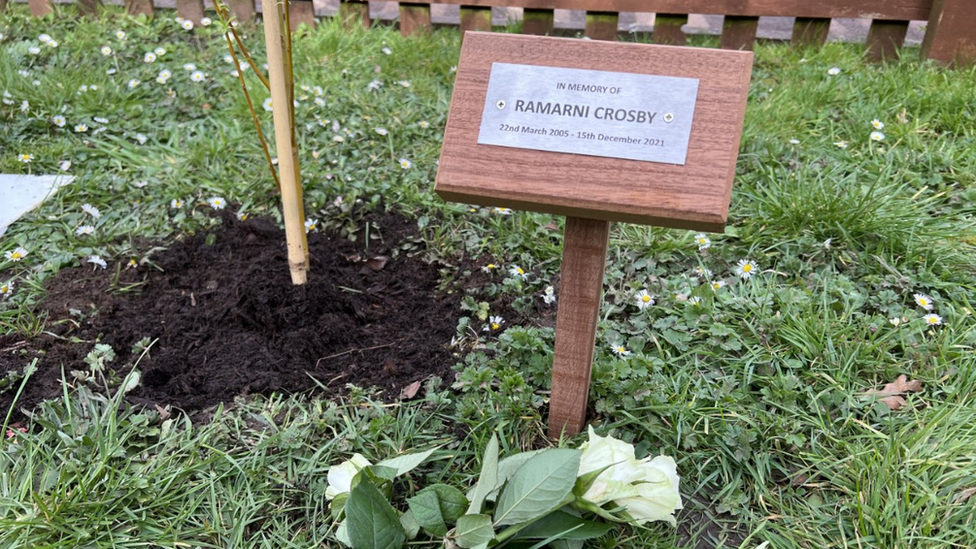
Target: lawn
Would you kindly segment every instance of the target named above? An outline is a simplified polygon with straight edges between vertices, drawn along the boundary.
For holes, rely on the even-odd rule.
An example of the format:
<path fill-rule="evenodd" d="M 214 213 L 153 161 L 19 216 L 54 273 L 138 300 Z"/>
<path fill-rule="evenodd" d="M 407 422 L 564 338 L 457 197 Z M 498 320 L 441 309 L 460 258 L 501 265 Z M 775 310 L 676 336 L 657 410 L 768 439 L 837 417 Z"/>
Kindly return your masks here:
<path fill-rule="evenodd" d="M 159 272 L 162 254 L 196 238 L 211 246 L 239 218 L 280 220 L 278 198 L 218 23 L 187 31 L 166 11 L 153 20 L 128 18 L 111 6 L 96 20 L 78 18 L 68 9 L 52 18 L 31 19 L 25 6 L 11 5 L 0 17 L 0 173 L 71 174 L 76 180 L 0 236 L 0 366 L 0 395 L 8 402 L 26 394 L 45 357 L 27 352 L 36 339 L 59 339 L 92 351 L 84 361 L 54 365 L 60 394 L 22 421 L 16 406 L 6 411 L 0 450 L 0 547 L 53 548 L 339 547 L 325 496 L 328 468 L 358 452 L 373 462 L 438 446 L 431 459 L 403 481 L 402 489 L 442 482 L 467 490 L 477 477 L 488 440 L 496 433 L 503 455 L 556 445 L 577 448 L 586 436 L 553 442 L 545 437 L 555 308 L 546 289 L 558 286 L 563 221 L 555 216 L 445 203 L 432 193 L 460 41 L 456 30 L 403 39 L 395 29 L 344 30 L 331 21 L 295 34 L 296 113 L 306 208 L 320 239 L 347 240 L 367 253 L 375 220 L 396 213 L 417 229 L 394 253 L 423 262 L 442 294 L 456 298 L 454 336 L 435 343 L 449 355 L 450 373 L 427 379 L 412 399 L 362 385 L 320 392 L 254 394 L 185 415 L 178 407 L 140 405 L 126 399 L 144 350 L 104 347 L 117 334 L 78 335 L 100 315 L 96 307 L 61 316 L 45 309 L 45 286 L 66 272 L 82 272 L 115 295 L 139 292 L 139 279 Z M 587 546 L 625 547 L 928 548 L 971 547 L 976 539 L 976 236 L 976 71 L 923 64 L 912 47 L 896 62 L 875 66 L 862 60 L 862 46 L 831 43 L 820 49 L 793 49 L 781 44 L 758 45 L 727 230 L 721 235 L 621 224 L 613 225 L 588 416 L 595 429 L 635 444 L 639 457 L 662 454 L 676 458 L 684 503 L 677 529 L 660 522 L 645 528 L 622 526 Z M 265 134 L 272 135 L 265 92 L 251 70 L 245 72 Z M 242 25 L 247 43 L 261 59 L 261 28 Z M 877 394 L 902 376 L 901 401 Z M 263 258 L 240 256 L 241 271 Z"/>

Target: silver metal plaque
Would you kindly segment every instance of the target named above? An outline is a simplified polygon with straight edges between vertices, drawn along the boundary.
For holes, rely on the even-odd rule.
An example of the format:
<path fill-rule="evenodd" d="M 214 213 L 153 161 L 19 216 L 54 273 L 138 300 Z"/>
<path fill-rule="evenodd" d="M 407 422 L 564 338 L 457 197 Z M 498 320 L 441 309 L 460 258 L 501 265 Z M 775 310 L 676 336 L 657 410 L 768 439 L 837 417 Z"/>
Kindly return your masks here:
<path fill-rule="evenodd" d="M 478 140 L 480 144 L 684 165 L 686 160 L 699 83 L 699 79 L 502 63 L 493 62 Z"/>

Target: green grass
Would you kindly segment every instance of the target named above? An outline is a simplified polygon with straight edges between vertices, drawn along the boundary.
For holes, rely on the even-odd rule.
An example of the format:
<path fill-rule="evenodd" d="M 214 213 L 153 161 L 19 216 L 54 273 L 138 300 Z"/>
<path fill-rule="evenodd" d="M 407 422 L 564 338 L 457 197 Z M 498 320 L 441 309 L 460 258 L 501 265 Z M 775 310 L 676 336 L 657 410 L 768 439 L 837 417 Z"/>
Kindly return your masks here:
<path fill-rule="evenodd" d="M 867 65 L 857 45 L 830 44 L 816 51 L 764 44 L 758 47 L 728 227 L 700 252 L 691 232 L 617 224 L 613 228 L 590 400 L 592 423 L 636 444 L 642 454 L 668 453 L 678 460 L 687 509 L 678 521 L 691 540 L 665 526 L 617 531 L 593 546 L 633 547 L 713 546 L 943 548 L 970 547 L 976 537 L 976 476 L 976 372 L 974 209 L 976 202 L 976 69 L 947 70 L 918 61 L 914 48 L 893 64 Z M 553 330 L 536 325 L 529 313 L 559 272 L 561 228 L 557 217 L 444 204 L 431 193 L 460 42 L 453 30 L 405 40 L 392 30 L 346 31 L 326 22 L 295 37 L 297 85 L 309 87 L 297 110 L 307 210 L 325 226 L 350 235 L 369 211 L 391 209 L 416 218 L 430 258 L 455 267 L 462 256 L 499 264 L 488 284 L 467 294 L 456 341 L 467 353 L 454 380 L 434 381 L 423 402 L 382 405 L 368 389 L 353 389 L 345 402 L 273 397 L 236 402 L 195 425 L 181 417 L 118 407 L 120 397 L 99 395 L 82 385 L 37 413 L 31 432 L 0 443 L 0 546 L 42 548 L 107 547 L 335 547 L 324 496 L 327 467 L 358 451 L 373 460 L 446 443 L 409 482 L 470 485 L 491 432 L 499 433 L 503 454 L 544 444 Z M 14 104 L 0 106 L 0 170 L 6 173 L 56 173 L 64 160 L 77 180 L 0 237 L 0 253 L 22 246 L 30 251 L 24 262 L 0 262 L 0 284 L 13 280 L 16 290 L 0 302 L 0 333 L 32 336 L 43 330 L 46 319 L 38 304 L 45 278 L 96 253 L 115 266 L 133 259 L 151 269 L 153 247 L 214 225 L 205 200 L 222 195 L 236 212 L 276 216 L 276 196 L 217 28 L 185 32 L 169 18 L 129 19 L 110 7 L 103 19 L 30 18 L 22 5 L 0 16 L 0 90 L 9 90 Z M 904 409 L 891 411 L 865 394 L 903 374 L 924 384 Z M 914 293 L 930 295 L 943 325 L 927 327 Z M 740 259 L 754 260 L 762 271 L 743 281 L 733 271 Z M 505 316 L 507 331 L 482 333 L 486 314 Z M 56 38 L 59 48 L 28 54 L 42 32 Z M 445 288 L 473 273 L 444 267 Z M 640 311 L 633 296 L 646 288 L 656 304 Z M 869 140 L 875 117 L 886 124 L 884 142 Z M 250 45 L 260 53 L 260 29 L 244 26 Z M 204 83 L 190 82 L 186 62 L 208 74 Z M 531 273 L 525 281 L 506 275 L 513 264 Z M 146 64 L 142 55 L 160 46 L 168 52 Z M 163 66 L 174 73 L 165 86 L 154 81 Z M 80 210 L 84 202 L 101 209 L 97 221 Z M 94 235 L 75 236 L 80 224 L 94 224 Z M 62 111 L 69 124 L 59 129 L 49 122 Z M 22 381 L 13 376 L 0 390 L 15 391 Z M 96 136 L 94 116 L 110 120 Z M 35 155 L 31 165 L 16 160 L 21 152 Z M 87 134 L 70 131 L 78 122 L 90 125 Z M 104 44 L 117 52 L 112 58 L 98 52 Z M 258 108 L 267 132 L 271 115 Z M 617 344 L 632 354 L 618 358 Z"/>

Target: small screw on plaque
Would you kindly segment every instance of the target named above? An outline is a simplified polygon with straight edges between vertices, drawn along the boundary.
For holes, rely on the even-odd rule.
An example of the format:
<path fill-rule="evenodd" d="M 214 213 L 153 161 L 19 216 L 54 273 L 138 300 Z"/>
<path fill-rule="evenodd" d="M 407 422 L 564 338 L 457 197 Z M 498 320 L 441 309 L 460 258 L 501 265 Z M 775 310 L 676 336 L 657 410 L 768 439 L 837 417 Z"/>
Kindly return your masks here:
<path fill-rule="evenodd" d="M 663 119 L 666 123 L 670 123 L 674 121 L 675 117 L 673 113 L 666 113 L 663 118 Z"/>
<path fill-rule="evenodd" d="M 504 109 L 506 107 L 506 103 L 504 100 L 500 100 L 496 103 L 496 107 L 500 110 Z"/>

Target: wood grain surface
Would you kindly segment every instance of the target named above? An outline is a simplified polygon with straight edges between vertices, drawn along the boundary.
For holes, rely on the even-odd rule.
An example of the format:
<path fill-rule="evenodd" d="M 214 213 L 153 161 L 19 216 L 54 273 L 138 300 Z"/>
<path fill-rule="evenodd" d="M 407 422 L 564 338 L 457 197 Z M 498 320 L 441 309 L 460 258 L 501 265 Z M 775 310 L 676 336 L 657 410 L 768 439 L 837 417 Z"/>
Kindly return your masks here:
<path fill-rule="evenodd" d="M 859 18 L 909 20 L 928 20 L 933 2 L 943 0 L 439 0 L 438 3 L 507 7 L 522 7 L 536 9 L 559 9 L 628 12 L 716 14 L 743 16 L 792 16 L 816 18 Z M 972 0 L 948 0 L 952 2 L 972 3 Z"/>
<path fill-rule="evenodd" d="M 557 318 L 549 424 L 549 436 L 556 439 L 562 434 L 571 436 L 581 431 L 585 421 L 595 342 L 595 336 L 602 298 L 603 284 L 610 226 L 609 222 L 569 217 L 566 221 Z"/>
<path fill-rule="evenodd" d="M 971 65 L 976 62 L 976 6 L 972 0 L 934 0 L 932 13 L 922 46 L 922 58 L 932 59 L 948 65 L 957 66 Z"/>
<path fill-rule="evenodd" d="M 548 212 L 567 216 L 721 232 L 726 222 L 752 64 L 753 54 L 749 52 L 516 35 L 468 32 L 462 48 L 436 182 L 435 192 L 448 201 Z M 686 165 L 677 165 L 484 145 L 477 143 L 492 62 L 498 62 L 692 78 L 700 81 Z"/>

